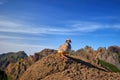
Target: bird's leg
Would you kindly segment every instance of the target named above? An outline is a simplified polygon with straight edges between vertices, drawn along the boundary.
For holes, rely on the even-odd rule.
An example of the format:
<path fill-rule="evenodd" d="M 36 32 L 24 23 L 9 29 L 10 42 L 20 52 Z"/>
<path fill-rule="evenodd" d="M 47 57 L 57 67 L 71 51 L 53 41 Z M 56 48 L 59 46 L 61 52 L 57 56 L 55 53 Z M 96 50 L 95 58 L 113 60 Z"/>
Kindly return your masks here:
<path fill-rule="evenodd" d="M 61 56 L 63 60 L 68 58 L 65 56 L 66 52 L 62 52 L 61 55 Z"/>

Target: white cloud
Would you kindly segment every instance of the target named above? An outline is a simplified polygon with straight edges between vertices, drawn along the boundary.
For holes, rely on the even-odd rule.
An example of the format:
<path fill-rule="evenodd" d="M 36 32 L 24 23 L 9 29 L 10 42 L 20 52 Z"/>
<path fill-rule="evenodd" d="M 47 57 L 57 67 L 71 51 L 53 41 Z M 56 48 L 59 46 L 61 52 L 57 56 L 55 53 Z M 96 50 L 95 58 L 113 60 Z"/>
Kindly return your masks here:
<path fill-rule="evenodd" d="M 10 36 L 4 35 L 0 35 L 0 39 L 3 39 L 7 40 L 11 39 L 16 40 L 46 40 L 46 38 L 42 38 L 41 36 L 41 38 L 35 37 L 30 37 L 22 36 L 18 36 L 8 35 Z"/>
<path fill-rule="evenodd" d="M 0 26 L 3 27 L 13 28 L 22 26 L 22 25 L 16 22 L 10 21 L 4 20 L 6 21 L 0 20 Z"/>
<path fill-rule="evenodd" d="M 110 28 L 117 29 L 115 28 L 120 29 L 119 24 L 115 25 L 117 24 L 112 25 L 106 24 L 108 25 L 96 23 L 90 22 L 84 22 L 74 23 L 69 26 L 70 27 L 62 26 L 61 28 L 59 27 L 60 28 L 57 27 L 41 25 L 40 26 L 32 25 L 28 23 L 25 24 L 17 22 L 5 20 L 1 21 L 0 19 L 0 31 L 3 32 L 7 32 L 20 33 L 35 34 L 45 34 L 60 35 L 72 35 L 76 33 L 77 32 L 85 33 L 86 32 L 93 32 L 97 30 L 104 29 L 112 29 Z"/>
<path fill-rule="evenodd" d="M 14 43 L 8 42 L 2 41 L 4 42 L 0 42 L 1 47 L 0 50 L 0 54 L 8 52 L 13 52 L 17 51 L 15 52 L 20 51 L 24 51 L 30 55 L 31 54 L 35 54 L 33 53 L 38 52 L 45 48 L 54 48 L 51 46 L 43 46 L 30 44 L 26 44 Z"/>
<path fill-rule="evenodd" d="M 24 24 L 16 22 L 10 21 L 0 21 L 0 31 L 3 32 L 7 32 L 22 33 L 37 34 L 63 34 L 61 35 L 66 34 L 67 36 L 67 32 L 69 35 L 71 31 L 72 32 L 71 30 L 66 28 L 67 29 L 61 28 L 55 28 L 41 25 L 39 26 L 32 26 L 29 24 Z"/>
<path fill-rule="evenodd" d="M 85 23 L 81 24 L 83 23 L 78 24 L 80 23 L 72 25 L 73 29 L 73 30 L 83 32 L 92 32 L 99 29 L 103 28 L 104 27 L 98 24 L 90 24 L 86 23 L 85 25 Z"/>
<path fill-rule="evenodd" d="M 23 39 L 25 38 L 14 36 L 10 36 L 4 35 L 0 35 L 0 38 L 5 39 Z"/>

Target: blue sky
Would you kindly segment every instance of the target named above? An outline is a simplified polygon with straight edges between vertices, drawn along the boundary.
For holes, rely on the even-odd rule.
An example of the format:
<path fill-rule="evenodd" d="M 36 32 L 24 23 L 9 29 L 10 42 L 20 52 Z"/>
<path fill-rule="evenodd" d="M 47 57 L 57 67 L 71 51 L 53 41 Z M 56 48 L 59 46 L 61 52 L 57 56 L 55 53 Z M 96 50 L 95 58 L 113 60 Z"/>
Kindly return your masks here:
<path fill-rule="evenodd" d="M 72 48 L 73 50 L 77 50 L 81 48 L 84 48 L 87 44 L 95 49 L 99 47 L 107 47 L 112 45 L 116 45 L 120 46 L 120 36 L 119 38 L 120 32 L 120 0 L 0 0 L 0 54 L 3 53 L 14 51 L 19 51 L 24 50 L 27 54 L 32 54 L 41 50 L 45 48 L 57 49 L 60 44 L 63 44 L 66 39 L 69 38 L 72 40 Z"/>

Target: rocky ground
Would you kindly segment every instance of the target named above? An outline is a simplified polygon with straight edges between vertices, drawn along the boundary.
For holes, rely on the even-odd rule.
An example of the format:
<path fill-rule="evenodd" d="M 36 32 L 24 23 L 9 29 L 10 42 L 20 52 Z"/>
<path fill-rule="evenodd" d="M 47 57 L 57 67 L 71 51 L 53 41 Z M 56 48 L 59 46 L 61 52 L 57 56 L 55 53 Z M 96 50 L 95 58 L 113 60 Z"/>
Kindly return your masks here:
<path fill-rule="evenodd" d="M 120 73 L 118 73 L 110 72 L 100 67 L 97 67 L 92 64 L 89 63 L 82 60 L 78 59 L 68 56 L 68 59 L 66 60 L 62 60 L 58 54 L 56 53 L 57 54 L 52 54 L 48 56 L 43 58 L 34 64 L 35 65 L 30 66 L 20 79 L 21 80 L 119 80 L 120 78 Z"/>
<path fill-rule="evenodd" d="M 52 53 L 52 54 L 56 53 L 56 50 L 50 49 L 45 49 L 41 51 L 36 53 L 33 55 L 31 55 L 25 58 L 26 59 L 21 59 L 19 60 L 15 63 L 10 63 L 6 69 L 5 70 L 8 76 L 12 77 L 12 79 L 17 80 L 18 80 L 29 67 L 42 58 Z"/>

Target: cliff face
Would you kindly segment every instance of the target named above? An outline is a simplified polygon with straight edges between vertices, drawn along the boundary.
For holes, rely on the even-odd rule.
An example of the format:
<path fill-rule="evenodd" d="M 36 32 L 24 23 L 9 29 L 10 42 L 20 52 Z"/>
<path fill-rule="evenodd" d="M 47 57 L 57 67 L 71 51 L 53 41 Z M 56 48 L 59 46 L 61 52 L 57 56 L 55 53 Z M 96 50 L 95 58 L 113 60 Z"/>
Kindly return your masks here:
<path fill-rule="evenodd" d="M 27 57 L 27 55 L 24 51 L 20 51 L 18 52 L 10 52 L 2 54 L 0 54 L 0 69 L 2 70 L 6 69 L 7 66 L 12 62 L 16 62 L 20 59 L 23 59 Z"/>
<path fill-rule="evenodd" d="M 15 63 L 10 63 L 6 69 L 6 73 L 13 78 L 18 80 L 29 67 L 36 62 L 42 58 L 50 54 L 52 54 L 56 53 L 56 51 L 52 49 L 45 49 L 40 52 L 33 54 L 35 55 L 30 55 L 30 56 L 24 59 L 21 59 Z"/>
<path fill-rule="evenodd" d="M 101 52 L 97 54 L 97 58 L 99 58 L 99 59 L 107 62 L 114 65 L 119 69 L 120 69 L 120 47 L 114 46 L 112 46 L 107 49 L 107 50 L 103 48 L 101 48 L 102 51 Z"/>
<path fill-rule="evenodd" d="M 52 54 L 50 55 L 45 57 L 38 61 L 33 65 L 28 68 L 20 79 L 21 80 L 30 80 L 28 79 L 35 80 L 106 80 L 104 79 L 112 80 L 114 79 L 119 80 L 120 78 L 120 73 L 112 73 L 102 68 L 94 66 L 94 65 L 84 61 L 80 59 L 75 58 L 70 56 L 66 56 L 69 58 L 66 60 L 62 60 L 59 55 L 60 54 Z"/>
<path fill-rule="evenodd" d="M 120 68 L 120 47 L 116 46 L 111 46 L 107 49 L 102 47 L 98 48 L 97 52 L 96 50 L 95 52 L 91 47 L 87 46 L 85 48 L 77 50 L 75 55 L 81 58 L 83 58 L 87 60 L 91 63 L 95 63 L 96 59 L 99 58 L 97 59 L 102 60 L 109 63 L 115 65 L 119 70 Z"/>

